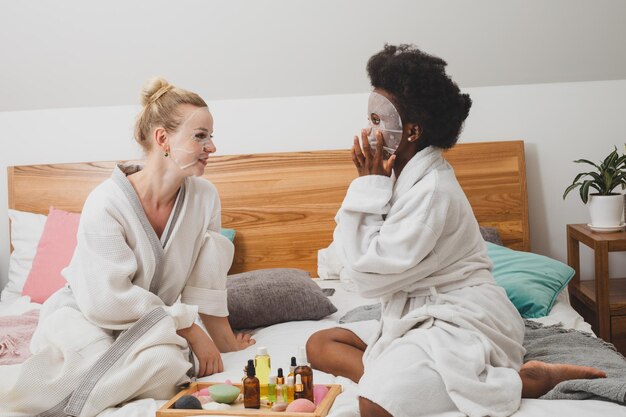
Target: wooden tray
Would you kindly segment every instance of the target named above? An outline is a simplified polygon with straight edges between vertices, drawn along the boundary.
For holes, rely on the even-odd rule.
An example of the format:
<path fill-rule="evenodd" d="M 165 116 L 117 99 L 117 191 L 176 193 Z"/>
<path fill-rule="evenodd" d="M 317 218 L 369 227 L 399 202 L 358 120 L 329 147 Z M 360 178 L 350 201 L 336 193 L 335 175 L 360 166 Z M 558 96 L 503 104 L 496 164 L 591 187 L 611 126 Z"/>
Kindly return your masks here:
<path fill-rule="evenodd" d="M 194 382 L 188 388 L 181 391 L 160 408 L 156 413 L 156 417 L 176 417 L 191 416 L 212 415 L 235 416 L 250 416 L 254 417 L 259 416 L 286 417 L 325 417 L 328 413 L 335 399 L 342 391 L 341 385 L 335 384 L 326 385 L 329 391 L 320 404 L 318 404 L 314 412 L 281 412 L 273 411 L 268 407 L 261 406 L 261 409 L 246 409 L 242 402 L 231 405 L 231 409 L 225 410 L 201 410 L 175 409 L 171 408 L 176 401 L 184 395 L 189 395 L 204 388 L 217 384 L 219 382 Z M 238 387 L 241 391 L 241 384 L 232 384 Z"/>

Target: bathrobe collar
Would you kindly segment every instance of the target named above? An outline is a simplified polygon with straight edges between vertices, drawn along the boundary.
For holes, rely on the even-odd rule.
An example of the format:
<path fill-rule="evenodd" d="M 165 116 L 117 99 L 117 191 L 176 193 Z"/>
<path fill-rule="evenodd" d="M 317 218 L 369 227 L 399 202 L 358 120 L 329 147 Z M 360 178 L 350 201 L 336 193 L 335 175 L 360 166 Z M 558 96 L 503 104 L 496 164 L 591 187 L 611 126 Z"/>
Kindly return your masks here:
<path fill-rule="evenodd" d="M 442 149 L 429 146 L 415 154 L 403 169 L 399 177 L 396 179 L 393 190 L 393 194 L 390 202 L 392 206 L 395 202 L 427 174 L 431 171 L 434 166 L 439 164 L 443 161 Z"/>
<path fill-rule="evenodd" d="M 159 290 L 163 277 L 163 271 L 164 267 L 163 263 L 165 254 L 164 249 L 181 212 L 183 206 L 186 187 L 186 179 L 182 184 L 174 207 L 168 221 L 168 225 L 163 232 L 165 238 L 162 243 L 149 221 L 137 194 L 127 176 L 142 169 L 140 165 L 126 165 L 118 164 L 115 168 L 112 175 L 112 179 L 123 191 L 134 211 L 145 232 L 154 255 L 155 263 L 155 271 L 150 283 L 150 291 L 162 298 L 159 294 Z M 171 305 L 175 300 L 163 300 L 167 305 Z"/>

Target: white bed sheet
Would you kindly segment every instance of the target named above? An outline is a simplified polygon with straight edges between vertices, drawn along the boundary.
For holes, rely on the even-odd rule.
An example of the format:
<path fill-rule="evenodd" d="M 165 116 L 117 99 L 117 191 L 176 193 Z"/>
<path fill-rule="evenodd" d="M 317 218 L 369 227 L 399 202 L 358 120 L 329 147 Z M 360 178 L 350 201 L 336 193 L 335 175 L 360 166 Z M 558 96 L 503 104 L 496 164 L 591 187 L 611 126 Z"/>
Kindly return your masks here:
<path fill-rule="evenodd" d="M 296 355 L 299 346 L 303 346 L 310 335 L 316 331 L 336 326 L 339 319 L 348 311 L 361 305 L 372 304 L 377 301 L 363 298 L 342 288 L 340 281 L 330 281 L 316 280 L 322 288 L 335 288 L 335 294 L 330 298 L 339 310 L 321 321 L 288 322 L 256 330 L 254 334 L 257 344 L 243 351 L 227 353 L 223 355 L 225 372 L 201 379 L 201 381 L 224 381 L 228 379 L 236 383 L 243 377 L 243 367 L 249 358 L 253 358 L 257 347 L 266 345 L 272 358 L 272 368 L 288 369 L 290 357 Z M 590 400 L 581 401 L 569 400 L 539 400 L 523 399 L 520 408 L 513 417 L 538 417 L 549 416 L 578 417 L 601 416 L 626 416 L 626 408 L 609 402 Z M 334 417 L 358 416 L 356 384 L 346 379 L 315 371 L 314 378 L 316 384 L 339 383 L 344 387 L 344 392 L 337 398 L 329 416 Z M 591 332 L 591 328 L 569 304 L 567 293 L 563 292 L 559 297 L 549 316 L 535 320 L 547 324 L 563 323 L 566 327 Z M 122 407 L 105 410 L 97 417 L 143 417 L 154 416 L 156 410 L 166 402 L 146 399 L 132 402 Z M 40 304 L 30 303 L 28 296 L 0 302 L 0 316 L 21 314 L 33 308 L 40 308 Z M 3 377 L 9 377 L 19 369 L 19 365 L 1 367 Z M 364 327 L 374 323 L 363 322 Z"/>

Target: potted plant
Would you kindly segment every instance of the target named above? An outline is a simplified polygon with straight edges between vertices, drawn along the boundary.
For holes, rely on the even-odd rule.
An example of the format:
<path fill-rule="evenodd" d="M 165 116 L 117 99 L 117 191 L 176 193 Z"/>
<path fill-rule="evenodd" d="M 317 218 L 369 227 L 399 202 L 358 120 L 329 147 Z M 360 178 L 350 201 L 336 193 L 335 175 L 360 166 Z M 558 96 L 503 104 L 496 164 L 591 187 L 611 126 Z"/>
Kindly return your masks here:
<path fill-rule="evenodd" d="M 580 197 L 584 204 L 589 203 L 591 222 L 590 226 L 594 229 L 616 229 L 622 226 L 622 216 L 624 212 L 624 198 L 622 194 L 614 191 L 618 186 L 622 189 L 626 188 L 626 155 L 619 155 L 616 147 L 600 164 L 596 164 L 586 159 L 580 159 L 573 162 L 591 165 L 594 169 L 588 172 L 580 172 L 574 179 L 571 185 L 567 187 L 563 195 L 563 200 L 571 190 L 579 188 Z"/>

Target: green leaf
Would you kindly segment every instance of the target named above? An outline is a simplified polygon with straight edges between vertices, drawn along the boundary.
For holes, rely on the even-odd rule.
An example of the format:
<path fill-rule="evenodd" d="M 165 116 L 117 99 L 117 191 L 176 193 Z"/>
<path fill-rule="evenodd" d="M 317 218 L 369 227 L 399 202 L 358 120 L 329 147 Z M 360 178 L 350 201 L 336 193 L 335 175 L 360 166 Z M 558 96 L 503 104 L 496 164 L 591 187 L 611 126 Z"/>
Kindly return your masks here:
<path fill-rule="evenodd" d="M 588 180 L 584 182 L 583 182 L 580 188 L 580 195 L 582 200 L 586 205 L 588 201 L 588 198 L 589 188 L 592 182 L 593 181 Z"/>
<path fill-rule="evenodd" d="M 574 179 L 572 183 L 573 184 L 578 182 L 583 176 L 588 175 L 588 173 L 586 173 L 582 172 L 584 173 L 579 173 Z"/>
<path fill-rule="evenodd" d="M 584 159 L 579 159 L 572 162 L 579 163 L 586 163 L 591 165 L 595 167 L 599 170 L 600 170 L 600 167 L 594 163 L 588 160 Z"/>
<path fill-rule="evenodd" d="M 602 165 L 604 165 L 605 169 L 608 167 L 613 166 L 615 162 L 618 158 L 620 156 L 618 156 L 616 148 L 615 149 L 615 150 L 610 153 L 604 160 Z"/>
<path fill-rule="evenodd" d="M 601 184 L 603 181 L 603 179 L 600 174 L 593 172 L 586 173 L 586 174 L 592 177 L 594 182 Z"/>
<path fill-rule="evenodd" d="M 563 195 L 563 199 L 565 199 L 568 193 L 574 189 L 582 185 L 580 184 L 582 183 L 574 183 L 567 187 Z"/>
<path fill-rule="evenodd" d="M 606 195 L 609 193 L 609 189 L 613 181 L 613 175 L 608 171 L 604 171 L 602 176 L 603 182 L 603 186 L 602 186 L 600 191 L 601 195 Z"/>

